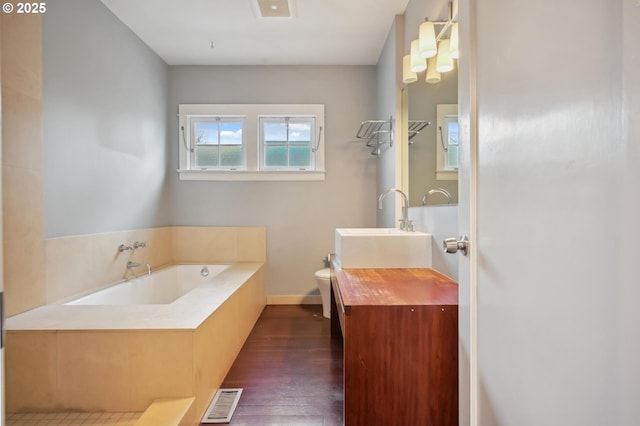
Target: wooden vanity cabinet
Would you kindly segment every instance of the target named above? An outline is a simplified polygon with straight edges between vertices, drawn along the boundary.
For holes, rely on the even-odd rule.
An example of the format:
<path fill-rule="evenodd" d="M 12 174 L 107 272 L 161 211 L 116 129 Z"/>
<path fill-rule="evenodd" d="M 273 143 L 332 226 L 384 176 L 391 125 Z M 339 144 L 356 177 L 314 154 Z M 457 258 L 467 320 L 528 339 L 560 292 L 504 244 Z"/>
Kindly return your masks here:
<path fill-rule="evenodd" d="M 341 269 L 333 267 L 331 277 L 331 321 L 332 337 L 343 339 L 344 373 L 344 426 L 395 426 L 415 425 L 452 426 L 458 424 L 458 287 L 455 282 L 431 269 Z"/>

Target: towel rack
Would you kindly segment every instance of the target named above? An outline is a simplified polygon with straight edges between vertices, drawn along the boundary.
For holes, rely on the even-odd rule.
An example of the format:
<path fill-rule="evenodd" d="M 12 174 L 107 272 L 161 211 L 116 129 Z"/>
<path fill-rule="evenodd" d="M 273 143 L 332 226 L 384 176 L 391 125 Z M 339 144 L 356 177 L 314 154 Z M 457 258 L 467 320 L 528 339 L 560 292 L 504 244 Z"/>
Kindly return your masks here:
<path fill-rule="evenodd" d="M 426 127 L 431 124 L 431 122 L 425 121 L 410 120 L 409 122 L 408 120 L 408 138 L 409 144 L 413 144 L 414 143 L 413 138 L 418 135 L 418 133 Z"/>
<path fill-rule="evenodd" d="M 356 139 L 366 140 L 366 146 L 373 148 L 370 154 L 375 155 L 379 158 L 381 151 L 381 146 L 388 143 L 390 147 L 393 146 L 393 117 L 391 117 L 387 120 L 367 120 L 362 122 L 356 134 Z"/>

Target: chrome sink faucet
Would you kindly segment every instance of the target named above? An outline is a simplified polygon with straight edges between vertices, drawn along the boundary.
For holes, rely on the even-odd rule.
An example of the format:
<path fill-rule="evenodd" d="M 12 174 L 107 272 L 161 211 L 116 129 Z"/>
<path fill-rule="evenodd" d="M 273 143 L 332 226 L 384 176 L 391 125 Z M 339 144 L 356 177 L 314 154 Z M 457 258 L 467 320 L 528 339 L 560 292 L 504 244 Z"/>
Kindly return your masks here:
<path fill-rule="evenodd" d="M 129 261 L 127 264 L 127 269 L 129 270 L 133 268 L 140 267 L 146 267 L 147 271 L 147 275 L 151 275 L 151 267 L 149 263 L 141 263 Z"/>
<path fill-rule="evenodd" d="M 401 190 L 393 188 L 394 189 L 389 189 L 381 193 L 378 199 L 378 205 L 379 209 L 382 209 L 382 202 L 385 197 L 392 192 L 396 192 L 402 195 L 403 199 L 402 216 L 400 220 L 400 224 L 399 229 L 406 231 L 414 231 L 414 229 L 412 221 L 408 220 L 408 209 L 409 203 L 407 195 Z"/>

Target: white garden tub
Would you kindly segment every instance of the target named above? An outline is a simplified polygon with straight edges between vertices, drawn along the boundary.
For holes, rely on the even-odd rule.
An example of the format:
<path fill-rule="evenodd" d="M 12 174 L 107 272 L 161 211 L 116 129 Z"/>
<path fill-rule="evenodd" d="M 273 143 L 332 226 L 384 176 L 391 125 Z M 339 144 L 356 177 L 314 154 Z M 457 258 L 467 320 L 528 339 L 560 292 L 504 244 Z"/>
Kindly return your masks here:
<path fill-rule="evenodd" d="M 266 303 L 262 263 L 245 262 L 221 265 L 178 265 L 161 269 L 73 300 L 39 307 L 7 319 L 5 357 L 13 366 L 6 376 L 7 409 L 14 412 L 75 410 L 116 412 L 125 411 L 143 411 L 156 399 L 193 397 L 196 416 L 201 416 L 221 383 Z"/>
<path fill-rule="evenodd" d="M 7 330 L 136 330 L 195 329 L 232 295 L 261 270 L 263 263 L 245 262 L 232 264 L 184 265 L 175 265 L 154 271 L 149 275 L 143 275 L 105 288 L 88 295 L 82 295 L 75 299 L 43 306 L 6 319 Z M 209 273 L 202 272 L 204 267 Z"/>
<path fill-rule="evenodd" d="M 218 275 L 232 266 L 228 264 L 218 264 L 214 265 L 177 265 L 154 272 L 150 275 L 143 275 L 79 298 L 66 303 L 66 305 L 123 305 L 168 304 L 172 303 L 195 288 L 202 287 L 212 287 L 216 285 Z"/>

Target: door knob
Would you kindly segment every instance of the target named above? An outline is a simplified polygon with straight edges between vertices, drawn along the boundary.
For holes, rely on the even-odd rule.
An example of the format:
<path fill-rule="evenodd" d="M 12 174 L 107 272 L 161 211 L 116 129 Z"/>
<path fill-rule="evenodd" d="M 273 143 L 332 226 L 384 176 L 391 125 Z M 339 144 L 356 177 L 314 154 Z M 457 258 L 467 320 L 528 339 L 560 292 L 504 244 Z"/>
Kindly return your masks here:
<path fill-rule="evenodd" d="M 452 238 L 448 238 L 443 241 L 443 248 L 444 252 L 449 253 L 455 253 L 461 251 L 464 256 L 468 255 L 469 245 L 469 239 L 463 235 L 458 238 L 460 239 Z"/>

